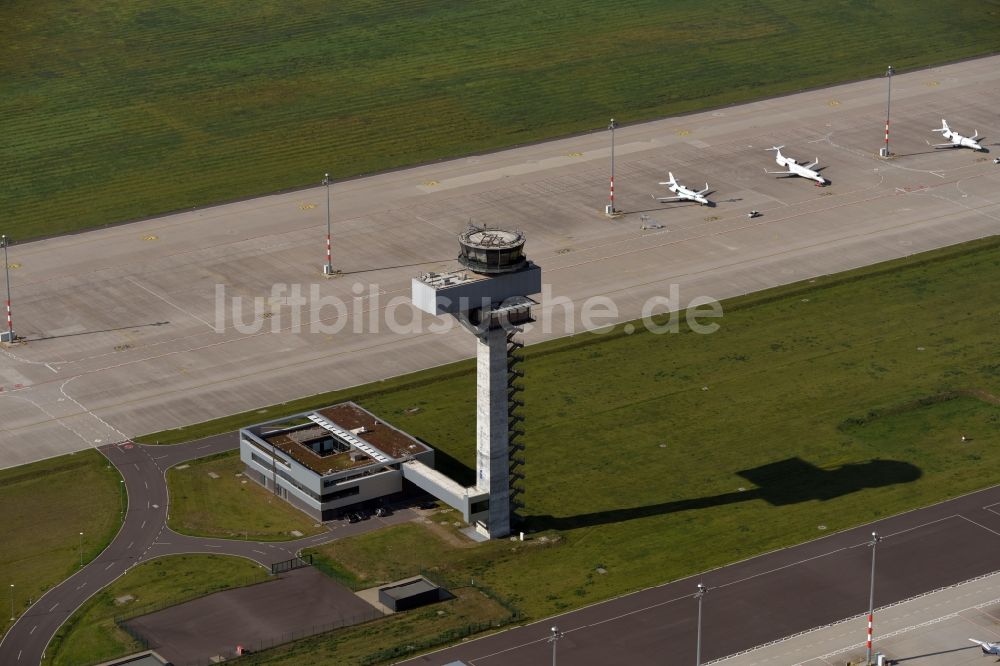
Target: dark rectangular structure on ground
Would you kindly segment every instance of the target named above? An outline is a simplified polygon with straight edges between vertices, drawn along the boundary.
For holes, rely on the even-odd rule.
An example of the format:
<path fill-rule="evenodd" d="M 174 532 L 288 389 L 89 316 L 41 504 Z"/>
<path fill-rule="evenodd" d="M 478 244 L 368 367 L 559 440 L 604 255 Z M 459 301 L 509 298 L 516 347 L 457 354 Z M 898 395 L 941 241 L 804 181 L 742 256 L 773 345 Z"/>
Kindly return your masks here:
<path fill-rule="evenodd" d="M 395 611 L 408 610 L 439 601 L 441 597 L 441 589 L 437 586 L 423 578 L 401 584 L 379 589 L 379 602 Z"/>

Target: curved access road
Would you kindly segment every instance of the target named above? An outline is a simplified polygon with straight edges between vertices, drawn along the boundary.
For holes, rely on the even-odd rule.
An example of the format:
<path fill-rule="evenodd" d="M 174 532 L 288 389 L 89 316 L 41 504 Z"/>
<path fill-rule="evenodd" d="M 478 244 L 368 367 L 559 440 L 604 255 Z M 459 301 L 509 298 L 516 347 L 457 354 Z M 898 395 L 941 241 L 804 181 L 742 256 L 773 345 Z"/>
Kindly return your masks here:
<path fill-rule="evenodd" d="M 414 516 L 409 510 L 402 510 L 385 519 L 377 518 L 360 523 L 338 526 L 314 536 L 283 542 L 265 542 L 197 537 L 178 534 L 167 527 L 168 499 L 165 471 L 176 464 L 238 448 L 236 432 L 172 446 L 146 446 L 125 442 L 103 446 L 99 449 L 123 475 L 129 500 L 124 522 L 119 532 L 106 549 L 71 577 L 49 590 L 23 614 L 0 641 L 0 665 L 34 665 L 40 662 L 52 637 L 63 623 L 90 597 L 124 574 L 135 564 L 165 555 L 193 553 L 221 554 L 244 557 L 265 566 L 293 558 L 301 549 L 377 528 L 387 523 L 405 522 Z"/>

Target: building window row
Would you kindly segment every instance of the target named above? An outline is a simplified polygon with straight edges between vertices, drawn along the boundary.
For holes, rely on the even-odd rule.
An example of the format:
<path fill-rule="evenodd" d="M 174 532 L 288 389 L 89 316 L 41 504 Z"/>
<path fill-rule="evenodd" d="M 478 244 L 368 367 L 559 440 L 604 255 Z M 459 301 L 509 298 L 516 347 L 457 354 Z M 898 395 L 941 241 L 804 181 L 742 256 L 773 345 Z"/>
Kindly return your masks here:
<path fill-rule="evenodd" d="M 360 488 L 355 486 L 325 494 L 321 496 L 315 492 L 303 486 L 282 469 L 275 469 L 277 475 L 300 491 L 308 496 L 315 501 L 322 502 L 328 502 L 359 494 Z M 257 454 L 251 451 L 251 456 L 252 460 L 266 469 L 270 469 L 270 462 L 257 455 Z"/>

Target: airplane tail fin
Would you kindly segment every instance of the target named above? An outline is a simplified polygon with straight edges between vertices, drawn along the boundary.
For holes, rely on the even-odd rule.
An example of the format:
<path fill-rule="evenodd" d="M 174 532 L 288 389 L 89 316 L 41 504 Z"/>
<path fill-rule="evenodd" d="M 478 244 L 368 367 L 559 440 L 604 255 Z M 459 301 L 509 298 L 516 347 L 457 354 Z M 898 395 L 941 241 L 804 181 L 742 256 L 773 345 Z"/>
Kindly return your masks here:
<path fill-rule="evenodd" d="M 772 151 L 779 151 L 786 146 L 782 145 L 780 146 L 773 146 L 769 148 L 765 150 Z"/>
<path fill-rule="evenodd" d="M 668 172 L 668 179 L 667 183 L 671 185 L 675 185 L 677 184 L 674 176 L 672 172 Z"/>
<path fill-rule="evenodd" d="M 945 119 L 942 119 L 942 127 L 940 128 L 933 129 L 932 131 L 945 133 L 944 132 L 950 131 L 950 129 Z"/>

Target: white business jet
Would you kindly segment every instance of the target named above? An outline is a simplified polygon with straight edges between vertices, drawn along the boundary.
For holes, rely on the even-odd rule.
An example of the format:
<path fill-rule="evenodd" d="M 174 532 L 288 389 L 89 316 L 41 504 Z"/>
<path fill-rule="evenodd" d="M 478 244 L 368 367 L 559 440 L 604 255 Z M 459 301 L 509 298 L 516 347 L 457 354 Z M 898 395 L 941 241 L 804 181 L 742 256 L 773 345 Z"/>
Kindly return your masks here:
<path fill-rule="evenodd" d="M 795 159 L 782 155 L 781 150 L 784 146 L 774 146 L 766 150 L 776 151 L 775 161 L 778 165 L 786 168 L 786 171 L 771 171 L 765 170 L 765 173 L 769 174 L 798 176 L 816 181 L 817 185 L 821 186 L 827 184 L 827 180 L 817 171 L 813 169 L 819 162 L 818 157 L 812 163 L 804 165 L 798 163 Z"/>

